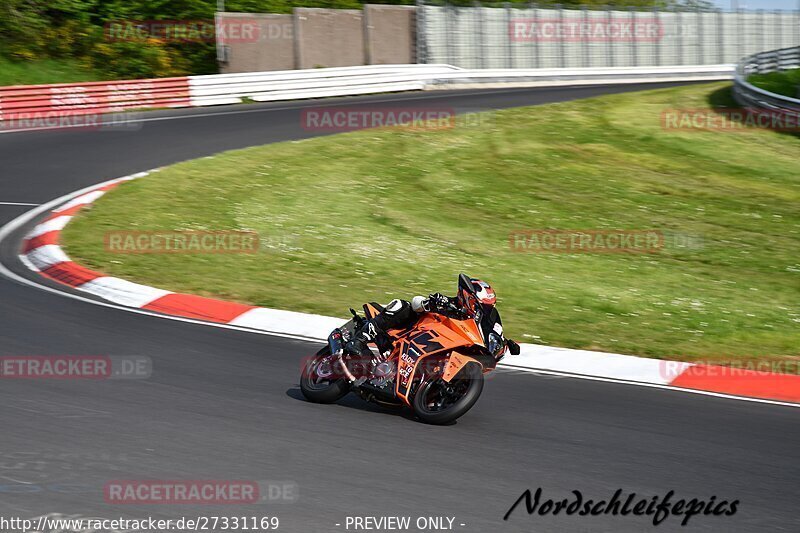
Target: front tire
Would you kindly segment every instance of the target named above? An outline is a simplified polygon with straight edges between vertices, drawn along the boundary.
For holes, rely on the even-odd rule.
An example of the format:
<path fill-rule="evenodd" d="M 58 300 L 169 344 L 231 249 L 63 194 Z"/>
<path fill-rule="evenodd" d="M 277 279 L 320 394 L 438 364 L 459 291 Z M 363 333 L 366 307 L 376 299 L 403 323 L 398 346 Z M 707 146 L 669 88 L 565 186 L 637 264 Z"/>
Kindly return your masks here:
<path fill-rule="evenodd" d="M 309 361 L 304 367 L 301 375 L 300 384 L 301 391 L 305 398 L 311 402 L 327 404 L 336 402 L 348 394 L 350 389 L 348 382 L 345 378 L 337 377 L 337 373 L 333 367 L 334 363 L 325 355 L 319 355 Z"/>
<path fill-rule="evenodd" d="M 481 394 L 484 382 L 481 367 L 477 364 L 471 363 L 464 367 L 459 373 L 449 384 L 440 378 L 424 382 L 417 391 L 413 399 L 412 406 L 415 413 L 420 420 L 426 423 L 439 425 L 451 423 L 468 412 L 477 401 Z"/>

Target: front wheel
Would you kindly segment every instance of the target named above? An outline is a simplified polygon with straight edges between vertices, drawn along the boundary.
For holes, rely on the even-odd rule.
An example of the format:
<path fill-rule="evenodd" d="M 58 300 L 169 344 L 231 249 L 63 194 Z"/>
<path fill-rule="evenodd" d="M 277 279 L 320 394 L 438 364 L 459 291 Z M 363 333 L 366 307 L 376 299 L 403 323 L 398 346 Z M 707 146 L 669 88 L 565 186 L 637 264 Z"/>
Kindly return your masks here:
<path fill-rule="evenodd" d="M 424 422 L 437 425 L 450 423 L 465 414 L 477 401 L 483 389 L 483 376 L 480 366 L 473 363 L 466 366 L 448 383 L 440 378 L 424 382 L 417 391 L 412 402 L 413 409 L 418 418 Z"/>
<path fill-rule="evenodd" d="M 350 388 L 346 379 L 341 377 L 334 367 L 335 363 L 328 355 L 318 355 L 309 361 L 304 367 L 301 375 L 300 384 L 301 391 L 305 398 L 312 402 L 319 403 L 334 403 L 348 394 Z"/>

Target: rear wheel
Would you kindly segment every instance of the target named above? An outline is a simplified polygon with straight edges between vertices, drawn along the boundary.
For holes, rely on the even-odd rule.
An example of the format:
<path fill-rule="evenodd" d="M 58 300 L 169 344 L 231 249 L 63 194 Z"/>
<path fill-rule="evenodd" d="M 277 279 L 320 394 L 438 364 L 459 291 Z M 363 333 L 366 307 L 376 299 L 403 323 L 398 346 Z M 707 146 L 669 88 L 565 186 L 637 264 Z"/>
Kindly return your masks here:
<path fill-rule="evenodd" d="M 341 377 L 335 368 L 336 362 L 330 357 L 326 355 L 318 355 L 306 364 L 301 375 L 300 384 L 301 391 L 307 400 L 317 403 L 334 403 L 348 394 L 350 388 L 346 379 Z"/>
<path fill-rule="evenodd" d="M 448 383 L 439 378 L 423 383 L 415 394 L 412 404 L 415 413 L 422 422 L 433 424 L 447 424 L 464 415 L 477 401 L 482 391 L 483 385 L 483 375 L 479 365 L 473 363 L 466 366 Z"/>

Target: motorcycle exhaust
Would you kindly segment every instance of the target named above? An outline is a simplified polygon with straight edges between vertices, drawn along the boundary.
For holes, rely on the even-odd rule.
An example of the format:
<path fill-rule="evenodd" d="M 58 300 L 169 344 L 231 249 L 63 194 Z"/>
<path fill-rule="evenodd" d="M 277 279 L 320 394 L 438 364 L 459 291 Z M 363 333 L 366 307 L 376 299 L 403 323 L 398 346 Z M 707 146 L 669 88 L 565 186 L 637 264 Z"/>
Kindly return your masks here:
<path fill-rule="evenodd" d="M 347 366 L 343 360 L 343 351 L 340 350 L 337 354 L 337 361 L 340 365 L 343 372 L 347 378 L 350 383 L 357 381 L 355 377 L 349 370 Z"/>

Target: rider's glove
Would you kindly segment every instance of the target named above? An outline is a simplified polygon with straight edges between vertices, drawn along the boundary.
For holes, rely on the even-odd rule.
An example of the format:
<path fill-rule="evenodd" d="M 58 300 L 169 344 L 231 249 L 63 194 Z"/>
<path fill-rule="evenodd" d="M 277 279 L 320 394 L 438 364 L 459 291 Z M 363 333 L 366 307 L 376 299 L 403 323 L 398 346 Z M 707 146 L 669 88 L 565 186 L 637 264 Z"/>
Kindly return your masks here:
<path fill-rule="evenodd" d="M 449 308 L 450 304 L 450 300 L 445 296 L 438 292 L 430 295 L 428 299 L 429 305 L 429 310 L 445 310 Z"/>

